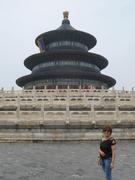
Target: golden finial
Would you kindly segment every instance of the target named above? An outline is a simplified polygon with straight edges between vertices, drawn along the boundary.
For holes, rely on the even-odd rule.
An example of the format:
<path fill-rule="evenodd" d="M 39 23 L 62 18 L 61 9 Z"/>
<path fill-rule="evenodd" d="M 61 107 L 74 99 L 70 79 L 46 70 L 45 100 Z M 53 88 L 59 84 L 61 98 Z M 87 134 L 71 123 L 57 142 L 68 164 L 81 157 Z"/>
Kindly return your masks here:
<path fill-rule="evenodd" d="M 63 14 L 64 19 L 68 19 L 69 12 L 68 11 L 64 11 Z"/>

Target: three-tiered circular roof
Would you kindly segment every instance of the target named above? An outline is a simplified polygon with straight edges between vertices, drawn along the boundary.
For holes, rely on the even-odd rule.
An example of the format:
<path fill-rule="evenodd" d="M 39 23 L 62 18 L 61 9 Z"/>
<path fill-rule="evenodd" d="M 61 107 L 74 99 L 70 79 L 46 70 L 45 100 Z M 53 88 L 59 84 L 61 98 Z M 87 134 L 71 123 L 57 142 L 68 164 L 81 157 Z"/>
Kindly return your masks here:
<path fill-rule="evenodd" d="M 75 83 L 80 79 L 79 83 L 83 82 L 82 84 L 86 83 L 86 84 L 91 86 L 90 82 L 95 82 L 95 88 L 98 87 L 105 86 L 105 88 L 109 88 L 115 85 L 116 81 L 111 77 L 101 74 L 100 70 L 104 69 L 108 64 L 108 60 L 102 56 L 94 53 L 91 53 L 87 51 L 96 45 L 96 38 L 90 34 L 77 30 L 70 25 L 70 21 L 68 19 L 68 14 L 66 11 L 64 14 L 64 19 L 61 26 L 55 30 L 43 33 L 37 37 L 35 41 L 37 46 L 40 46 L 42 42 L 44 46 L 44 50 L 37 54 L 32 55 L 25 59 L 24 65 L 33 72 L 29 75 L 27 75 L 17 79 L 16 82 L 19 86 L 28 88 L 30 86 L 27 84 L 32 84 L 35 86 L 41 86 L 41 79 L 44 84 L 43 85 L 49 85 L 49 80 L 53 81 L 55 85 L 63 83 L 63 79 L 65 79 L 64 84 L 70 85 L 70 80 Z M 59 46 L 64 42 L 64 46 Z M 45 47 L 51 45 L 48 49 Z M 54 46 L 55 43 L 55 48 L 52 48 L 52 45 Z M 88 48 L 84 48 L 84 46 L 87 47 Z M 48 79 L 48 83 L 46 83 L 47 81 Z M 59 80 L 60 82 L 56 82 Z M 97 84 L 99 81 L 99 85 Z"/>

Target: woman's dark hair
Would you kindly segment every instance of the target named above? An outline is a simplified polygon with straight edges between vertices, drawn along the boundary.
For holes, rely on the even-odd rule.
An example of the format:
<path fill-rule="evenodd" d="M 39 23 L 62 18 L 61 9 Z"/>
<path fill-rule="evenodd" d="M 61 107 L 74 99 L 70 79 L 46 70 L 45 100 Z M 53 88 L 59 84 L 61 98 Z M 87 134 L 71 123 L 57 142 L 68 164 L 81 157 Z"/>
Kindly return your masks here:
<path fill-rule="evenodd" d="M 103 127 L 103 132 L 108 131 L 106 132 L 110 132 L 111 135 L 112 133 L 112 129 L 111 125 L 107 125 Z"/>

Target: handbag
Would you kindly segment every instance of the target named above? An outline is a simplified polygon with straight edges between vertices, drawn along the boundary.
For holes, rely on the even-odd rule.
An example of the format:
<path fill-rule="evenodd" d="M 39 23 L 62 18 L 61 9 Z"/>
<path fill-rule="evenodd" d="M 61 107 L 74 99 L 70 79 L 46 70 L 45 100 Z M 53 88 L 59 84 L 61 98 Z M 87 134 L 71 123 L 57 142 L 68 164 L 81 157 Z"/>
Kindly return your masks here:
<path fill-rule="evenodd" d="M 97 161 L 98 165 L 102 165 L 102 159 L 99 155 Z"/>

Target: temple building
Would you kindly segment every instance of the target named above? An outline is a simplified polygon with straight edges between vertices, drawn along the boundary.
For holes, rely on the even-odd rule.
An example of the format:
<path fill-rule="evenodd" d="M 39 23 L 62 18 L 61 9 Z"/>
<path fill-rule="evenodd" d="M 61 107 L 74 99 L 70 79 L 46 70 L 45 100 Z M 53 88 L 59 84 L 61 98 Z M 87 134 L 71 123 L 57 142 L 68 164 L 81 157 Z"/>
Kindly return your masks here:
<path fill-rule="evenodd" d="M 37 37 L 35 41 L 36 45 L 40 48 L 40 53 L 31 56 L 24 60 L 24 65 L 33 72 L 29 75 L 27 75 L 17 79 L 16 83 L 21 87 L 24 87 L 24 89 L 32 89 L 34 85 L 38 89 L 43 89 L 45 85 L 50 88 L 54 88 L 54 87 L 58 86 L 58 88 L 65 88 L 68 86 L 72 88 L 76 88 L 80 86 L 84 88 L 88 88 L 92 87 L 96 89 L 100 89 L 103 88 L 107 89 L 115 85 L 116 81 L 112 78 L 106 75 L 101 74 L 101 70 L 105 68 L 108 64 L 107 59 L 100 55 L 93 53 L 87 52 L 96 45 L 96 38 L 90 34 L 77 30 L 71 26 L 68 17 L 68 12 L 63 12 L 64 18 L 60 27 L 55 30 L 50 31 L 42 34 Z"/>
<path fill-rule="evenodd" d="M 113 78 L 103 74 L 101 72 L 108 64 L 107 59 L 100 55 L 88 51 L 92 49 L 96 44 L 96 38 L 90 34 L 77 30 L 71 26 L 68 17 L 68 12 L 64 12 L 64 18 L 60 27 L 55 30 L 43 33 L 36 38 L 35 43 L 40 48 L 40 53 L 31 56 L 24 60 L 24 64 L 32 73 L 15 80 L 18 86 L 22 87 L 21 91 L 13 88 L 9 90 L 0 89 L 0 142 L 8 142 L 29 141 L 33 142 L 44 141 L 82 141 L 97 140 L 101 139 L 102 132 L 101 129 L 105 124 L 111 124 L 113 128 L 113 132 L 116 139 L 135 139 L 135 92 L 133 87 L 129 92 L 124 89 L 120 90 L 116 90 L 114 86 L 116 82 Z"/>

